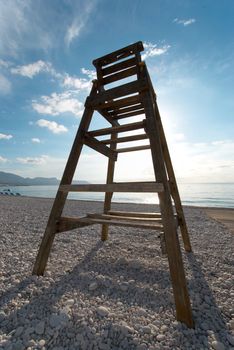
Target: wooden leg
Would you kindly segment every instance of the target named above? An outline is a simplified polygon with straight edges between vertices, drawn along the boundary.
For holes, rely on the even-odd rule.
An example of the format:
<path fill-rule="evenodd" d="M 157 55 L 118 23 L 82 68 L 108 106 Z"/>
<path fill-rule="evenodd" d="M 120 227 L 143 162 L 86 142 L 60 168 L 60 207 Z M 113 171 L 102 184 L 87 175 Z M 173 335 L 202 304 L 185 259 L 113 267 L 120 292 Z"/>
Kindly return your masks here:
<path fill-rule="evenodd" d="M 38 252 L 33 270 L 33 274 L 39 275 L 43 275 L 44 273 L 47 262 L 56 232 L 56 227 L 57 223 L 61 216 L 66 200 L 68 193 L 61 192 L 59 188 L 53 204 L 45 232 Z M 85 108 L 85 109 L 79 128 L 68 159 L 64 172 L 60 185 L 71 184 L 77 164 L 83 145 L 83 138 L 84 134 L 88 129 L 93 113 L 93 108 Z M 94 89 L 93 87 L 91 94 Z"/>
<path fill-rule="evenodd" d="M 115 161 L 109 158 L 108 164 L 107 177 L 106 183 L 113 183 L 114 177 L 114 175 Z M 112 192 L 107 192 L 105 193 L 104 208 L 104 212 L 106 215 L 111 208 L 111 202 L 113 194 Z M 103 226 L 102 224 L 101 240 L 104 241 L 108 239 L 108 237 L 109 225 L 105 224 Z M 117 133 L 115 133 L 111 135 L 111 141 L 110 148 L 112 149 L 116 149 L 116 144 L 115 140 L 117 139 Z"/>
<path fill-rule="evenodd" d="M 193 327 L 193 323 L 191 307 L 186 282 L 182 258 L 176 228 L 172 204 L 166 170 L 164 162 L 162 149 L 159 136 L 159 126 L 157 120 L 157 115 L 155 111 L 153 98 L 148 91 L 145 95 L 144 102 L 146 114 L 146 127 L 150 142 L 154 169 L 156 180 L 163 183 L 165 192 L 159 193 L 159 199 L 163 225 L 165 234 L 166 249 L 167 251 L 171 278 L 175 301 L 177 320 L 185 323 L 189 327 Z"/>
<path fill-rule="evenodd" d="M 175 176 L 174 171 L 171 160 L 169 150 L 167 144 L 165 135 L 161 120 L 160 114 L 155 100 L 155 112 L 157 116 L 159 127 L 160 136 L 162 147 L 164 158 L 169 179 L 170 192 L 174 200 L 176 210 L 179 224 L 184 245 L 184 247 L 187 252 L 191 252 L 192 250 L 190 240 L 186 223 L 183 209 L 179 193 Z"/>

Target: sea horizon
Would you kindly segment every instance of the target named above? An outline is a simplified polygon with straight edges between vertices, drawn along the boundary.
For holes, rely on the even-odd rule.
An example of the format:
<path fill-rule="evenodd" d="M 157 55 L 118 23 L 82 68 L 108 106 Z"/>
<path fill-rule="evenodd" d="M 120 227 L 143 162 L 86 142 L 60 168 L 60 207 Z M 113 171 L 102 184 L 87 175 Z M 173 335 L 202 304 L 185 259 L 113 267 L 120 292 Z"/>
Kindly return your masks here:
<path fill-rule="evenodd" d="M 183 205 L 205 207 L 234 208 L 234 182 L 226 183 L 216 183 L 178 183 L 178 186 L 181 199 Z M 0 186 L 0 191 L 7 188 L 11 189 L 13 193 L 18 193 L 23 196 L 49 198 L 54 198 L 56 194 L 58 187 L 57 185 L 51 185 L 45 186 L 41 185 L 35 186 Z M 113 198 L 113 202 L 118 202 L 150 204 L 158 204 L 158 196 L 154 193 L 114 193 Z M 77 193 L 69 193 L 68 199 L 79 200 L 104 201 L 104 193 L 90 192 L 83 192 Z"/>

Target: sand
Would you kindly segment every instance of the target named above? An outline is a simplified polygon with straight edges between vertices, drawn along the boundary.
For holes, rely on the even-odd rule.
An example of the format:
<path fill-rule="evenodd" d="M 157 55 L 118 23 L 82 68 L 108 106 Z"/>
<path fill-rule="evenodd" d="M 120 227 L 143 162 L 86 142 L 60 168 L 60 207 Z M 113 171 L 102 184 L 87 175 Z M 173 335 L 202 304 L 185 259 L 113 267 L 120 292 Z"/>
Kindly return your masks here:
<path fill-rule="evenodd" d="M 234 345 L 233 266 L 233 235 L 230 229 L 218 221 L 222 212 L 223 219 L 228 211 L 215 209 L 216 219 L 209 217 L 210 209 L 186 207 L 185 212 L 193 249 L 193 253 L 182 252 L 195 324 L 195 329 L 190 329 L 176 320 L 174 304 L 167 259 L 161 255 L 159 241 L 154 231 L 114 227 L 110 228 L 110 239 L 104 243 L 100 242 L 100 226 L 96 225 L 57 235 L 53 247 L 45 275 L 41 277 L 31 276 L 32 268 L 45 227 L 52 203 L 50 199 L 20 197 L 0 197 L 0 234 L 1 238 L 0 253 L 0 350 L 47 349 L 57 350 L 68 349 L 86 350 L 133 349 L 139 350 L 184 349 L 214 349 L 218 350 L 233 349 Z M 98 202 L 78 201 L 69 201 L 65 211 L 67 215 L 83 215 L 87 212 L 102 212 L 102 204 Z M 116 204 L 115 209 L 133 211 L 155 211 L 154 205 Z"/>
<path fill-rule="evenodd" d="M 222 223 L 228 227 L 230 231 L 234 233 L 234 209 L 220 208 L 205 208 L 205 212 L 211 217 L 216 220 Z"/>

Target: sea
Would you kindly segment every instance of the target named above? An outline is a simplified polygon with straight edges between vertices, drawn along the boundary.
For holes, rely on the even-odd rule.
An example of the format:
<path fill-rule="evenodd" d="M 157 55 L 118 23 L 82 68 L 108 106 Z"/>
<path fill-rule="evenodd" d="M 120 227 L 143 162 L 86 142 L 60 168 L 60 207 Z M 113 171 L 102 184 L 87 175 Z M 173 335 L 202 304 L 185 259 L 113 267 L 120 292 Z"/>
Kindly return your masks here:
<path fill-rule="evenodd" d="M 234 208 L 234 183 L 179 183 L 178 186 L 183 205 L 209 207 L 213 207 Z M 0 187 L 0 192 L 4 189 L 9 189 L 14 193 L 19 193 L 20 195 L 34 197 L 54 198 L 56 194 L 58 186 L 10 186 Z M 112 200 L 116 202 L 158 204 L 158 198 L 157 194 L 145 193 L 115 193 Z M 69 193 L 68 199 L 101 201 L 105 198 L 103 193 L 80 192 L 82 193 Z M 1 201 L 4 196 L 0 196 Z"/>

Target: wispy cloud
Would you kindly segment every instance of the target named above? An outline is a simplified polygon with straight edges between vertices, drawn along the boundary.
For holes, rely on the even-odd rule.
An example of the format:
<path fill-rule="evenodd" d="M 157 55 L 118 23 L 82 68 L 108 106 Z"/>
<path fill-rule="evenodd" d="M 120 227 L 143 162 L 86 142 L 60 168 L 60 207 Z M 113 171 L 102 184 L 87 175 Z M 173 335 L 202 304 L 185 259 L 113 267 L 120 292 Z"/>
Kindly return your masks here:
<path fill-rule="evenodd" d="M 143 61 L 144 60 L 150 57 L 159 56 L 164 54 L 169 50 L 170 46 L 171 45 L 165 45 L 159 46 L 150 42 L 144 42 L 144 46 L 145 50 L 142 56 Z"/>
<path fill-rule="evenodd" d="M 76 15 L 72 20 L 72 22 L 68 25 L 65 36 L 64 41 L 65 39 L 65 44 L 69 47 L 74 39 L 78 38 L 79 37 L 86 26 L 90 16 L 95 6 L 96 1 L 87 1 L 82 3 L 78 1 L 79 6 L 77 5 L 76 11 Z"/>
<path fill-rule="evenodd" d="M 31 141 L 34 143 L 41 143 L 41 140 L 38 138 L 31 138 Z"/>
<path fill-rule="evenodd" d="M 172 21 L 175 23 L 183 25 L 183 26 L 187 26 L 192 24 L 196 22 L 196 19 L 192 18 L 186 19 L 180 19 L 176 18 Z"/>
<path fill-rule="evenodd" d="M 90 0 L 84 1 L 80 0 L 74 1 L 60 1 L 59 6 L 54 6 L 54 2 L 49 1 L 41 3 L 41 1 L 25 0 L 9 0 L 0 2 L 0 31 L 1 35 L 0 46 L 0 55 L 18 57 L 24 50 L 33 49 L 47 51 L 53 48 L 64 46 L 64 40 L 68 47 L 74 39 L 79 37 L 86 29 L 91 14 L 96 4 L 95 0 Z M 62 10 L 63 5 L 67 11 Z"/>
<path fill-rule="evenodd" d="M 22 164 L 39 165 L 43 165 L 45 164 L 48 157 L 44 155 L 43 156 L 37 157 L 20 157 L 16 158 L 17 162 L 18 162 Z"/>
<path fill-rule="evenodd" d="M 42 114 L 51 115 L 56 116 L 62 113 L 71 113 L 78 117 L 81 116 L 83 109 L 83 105 L 75 96 L 74 92 L 68 91 L 60 94 L 54 93 L 53 93 L 49 96 L 42 96 L 41 98 L 41 102 L 37 102 L 35 99 L 32 103 L 32 108 L 40 114 Z"/>
<path fill-rule="evenodd" d="M 51 132 L 55 134 L 59 134 L 67 132 L 68 130 L 64 125 L 60 124 L 57 123 L 53 121 L 49 121 L 44 119 L 41 119 L 37 121 L 36 124 L 37 125 L 40 127 L 42 127 L 46 128 L 51 131 Z"/>
<path fill-rule="evenodd" d="M 0 94 L 2 95 L 6 95 L 10 93 L 11 91 L 12 86 L 11 83 L 4 75 L 0 74 Z"/>
<path fill-rule="evenodd" d="M 61 75 L 57 73 L 56 72 L 52 66 L 51 63 L 45 62 L 41 60 L 36 61 L 38 62 L 31 63 L 27 65 L 18 66 L 10 69 L 12 74 L 17 74 L 25 77 L 32 78 L 36 75 L 42 72 L 47 72 L 49 73 L 53 76 L 60 77 Z"/>
<path fill-rule="evenodd" d="M 1 156 L 0 157 L 0 163 L 6 163 L 8 160 L 5 158 Z"/>
<path fill-rule="evenodd" d="M 9 134 L 8 135 L 6 134 L 0 133 L 0 140 L 8 140 L 12 138 L 13 136 Z"/>

